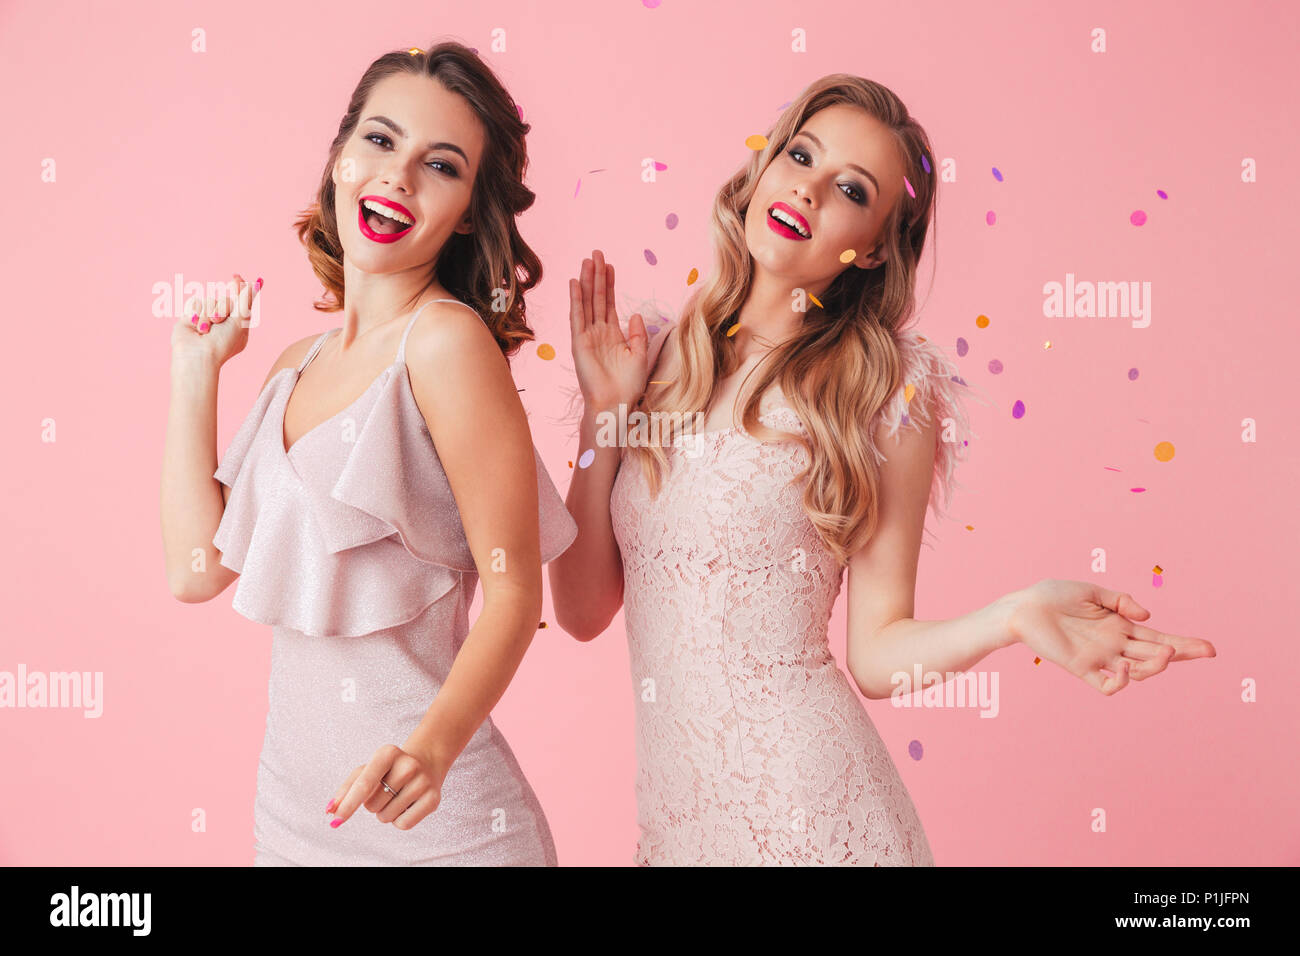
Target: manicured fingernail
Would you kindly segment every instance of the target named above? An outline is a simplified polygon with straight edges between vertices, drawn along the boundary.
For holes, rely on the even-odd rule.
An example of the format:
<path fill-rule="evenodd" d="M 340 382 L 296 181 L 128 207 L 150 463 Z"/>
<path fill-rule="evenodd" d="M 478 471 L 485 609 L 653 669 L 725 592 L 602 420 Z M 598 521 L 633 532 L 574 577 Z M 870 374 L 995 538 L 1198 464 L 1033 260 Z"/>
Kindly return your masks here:
<path fill-rule="evenodd" d="M 260 290 L 263 284 L 263 279 L 259 277 L 256 280 L 255 284 L 255 288 Z"/>
<path fill-rule="evenodd" d="M 198 320 L 198 314 L 196 313 L 192 316 L 191 321 L 192 324 L 197 324 Z"/>
<path fill-rule="evenodd" d="M 328 812 L 332 812 L 336 805 L 336 799 L 332 799 L 327 803 L 326 810 Z"/>
<path fill-rule="evenodd" d="M 200 332 L 206 332 L 210 328 L 210 324 L 207 320 L 199 324 L 198 328 Z"/>
<path fill-rule="evenodd" d="M 343 818 L 336 818 L 331 821 L 330 825 L 332 828 L 336 828 L 343 822 Z"/>

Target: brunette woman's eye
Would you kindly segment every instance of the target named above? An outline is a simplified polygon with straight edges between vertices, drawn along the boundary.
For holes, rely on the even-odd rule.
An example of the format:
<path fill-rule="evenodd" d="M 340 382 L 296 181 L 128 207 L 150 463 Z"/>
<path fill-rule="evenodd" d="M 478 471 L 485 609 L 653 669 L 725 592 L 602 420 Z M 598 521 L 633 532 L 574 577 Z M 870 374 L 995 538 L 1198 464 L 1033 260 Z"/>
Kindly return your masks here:
<path fill-rule="evenodd" d="M 391 147 L 391 142 L 387 136 L 381 133 L 375 132 L 364 136 L 365 139 L 374 143 L 382 148 L 387 148 Z M 435 160 L 425 165 L 433 167 L 441 167 L 445 174 L 454 177 L 459 175 L 454 166 L 446 161 L 440 160 Z"/>

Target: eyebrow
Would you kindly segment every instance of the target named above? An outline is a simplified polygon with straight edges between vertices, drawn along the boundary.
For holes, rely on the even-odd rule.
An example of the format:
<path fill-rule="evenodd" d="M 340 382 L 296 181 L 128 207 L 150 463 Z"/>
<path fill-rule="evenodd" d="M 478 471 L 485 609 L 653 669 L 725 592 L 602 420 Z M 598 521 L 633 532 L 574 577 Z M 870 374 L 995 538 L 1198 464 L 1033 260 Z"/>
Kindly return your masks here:
<path fill-rule="evenodd" d="M 874 187 L 878 196 L 880 188 L 876 179 L 871 173 L 856 164 L 850 163 L 847 168 L 855 170 L 870 180 Z M 796 135 L 805 137 L 809 139 L 821 149 L 826 150 L 821 141 L 813 134 L 805 130 L 801 130 Z"/>
<path fill-rule="evenodd" d="M 469 161 L 467 156 L 463 150 L 455 144 L 447 142 L 438 142 L 430 141 L 427 145 L 428 150 L 449 150 L 461 156 L 468 166 Z M 406 133 L 399 124 L 381 114 L 366 118 L 365 122 L 374 121 L 386 126 L 401 137 L 406 137 Z"/>

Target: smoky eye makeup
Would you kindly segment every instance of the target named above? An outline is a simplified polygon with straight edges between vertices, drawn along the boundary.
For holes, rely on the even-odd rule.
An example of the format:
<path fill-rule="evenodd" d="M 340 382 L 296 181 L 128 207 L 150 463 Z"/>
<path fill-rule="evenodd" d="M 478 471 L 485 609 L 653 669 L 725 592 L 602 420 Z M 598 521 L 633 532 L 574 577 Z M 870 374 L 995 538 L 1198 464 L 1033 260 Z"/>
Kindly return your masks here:
<path fill-rule="evenodd" d="M 851 181 L 842 185 L 847 185 L 858 195 L 850 195 L 842 189 L 840 190 L 854 203 L 865 206 L 869 204 L 869 195 L 866 190 L 855 182 Z M 801 165 L 807 165 L 800 160 L 796 158 L 796 154 L 811 156 L 803 146 L 795 144 L 787 148 L 786 155 Z"/>

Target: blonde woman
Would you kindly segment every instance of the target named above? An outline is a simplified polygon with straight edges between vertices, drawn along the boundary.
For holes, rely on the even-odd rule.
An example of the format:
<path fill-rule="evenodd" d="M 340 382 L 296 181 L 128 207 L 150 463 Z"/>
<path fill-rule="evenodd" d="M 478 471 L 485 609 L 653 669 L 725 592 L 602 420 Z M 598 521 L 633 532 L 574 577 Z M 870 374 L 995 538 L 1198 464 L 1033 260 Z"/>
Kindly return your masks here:
<path fill-rule="evenodd" d="M 574 545 L 552 564 L 550 578 L 558 622 L 578 640 L 592 640 L 624 606 L 637 732 L 638 864 L 792 864 L 933 865 L 933 855 L 916 809 L 871 721 L 828 649 L 827 622 L 848 568 L 847 672 L 864 696 L 880 700 L 900 687 L 897 675 L 968 670 L 993 651 L 1020 642 L 1106 695 L 1163 671 L 1169 662 L 1215 655 L 1209 642 L 1161 633 L 1135 622 L 1150 616 L 1131 596 L 1077 581 L 1042 580 L 952 620 L 913 620 L 915 583 L 926 508 L 934 492 L 949 493 L 968 430 L 953 369 L 935 346 L 902 327 L 914 308 L 915 275 L 933 211 L 936 183 L 928 137 L 893 92 L 867 79 L 837 73 L 812 84 L 783 114 L 752 159 L 717 193 L 712 223 L 719 266 L 687 304 L 678 322 L 649 337 L 641 314 L 632 314 L 625 336 L 614 306 L 614 271 L 597 250 L 570 284 L 573 353 L 584 406 L 577 468 L 566 501 L 580 528 Z"/>
<path fill-rule="evenodd" d="M 548 822 L 511 749 L 488 715 L 506 689 L 537 628 L 541 606 L 541 564 L 565 548 L 577 532 L 534 448 L 506 358 L 533 335 L 525 320 L 524 294 L 540 280 L 541 264 L 519 234 L 515 220 L 534 200 L 524 183 L 526 126 L 501 83 L 471 50 L 451 41 L 427 51 L 389 52 L 369 65 L 351 98 L 325 163 L 317 200 L 297 224 L 327 298 L 317 309 L 340 312 L 341 326 L 285 348 L 214 473 L 218 369 L 247 344 L 246 319 L 252 292 L 241 283 L 234 313 L 216 306 L 173 329 L 173 392 L 163 479 L 163 527 L 171 589 L 181 601 L 209 601 L 238 578 L 234 610 L 273 627 L 269 709 L 254 811 L 255 865 L 557 865 Z M 483 610 L 470 627 L 468 609 L 481 579 Z M 196 549 L 216 558 L 194 561 Z"/>

